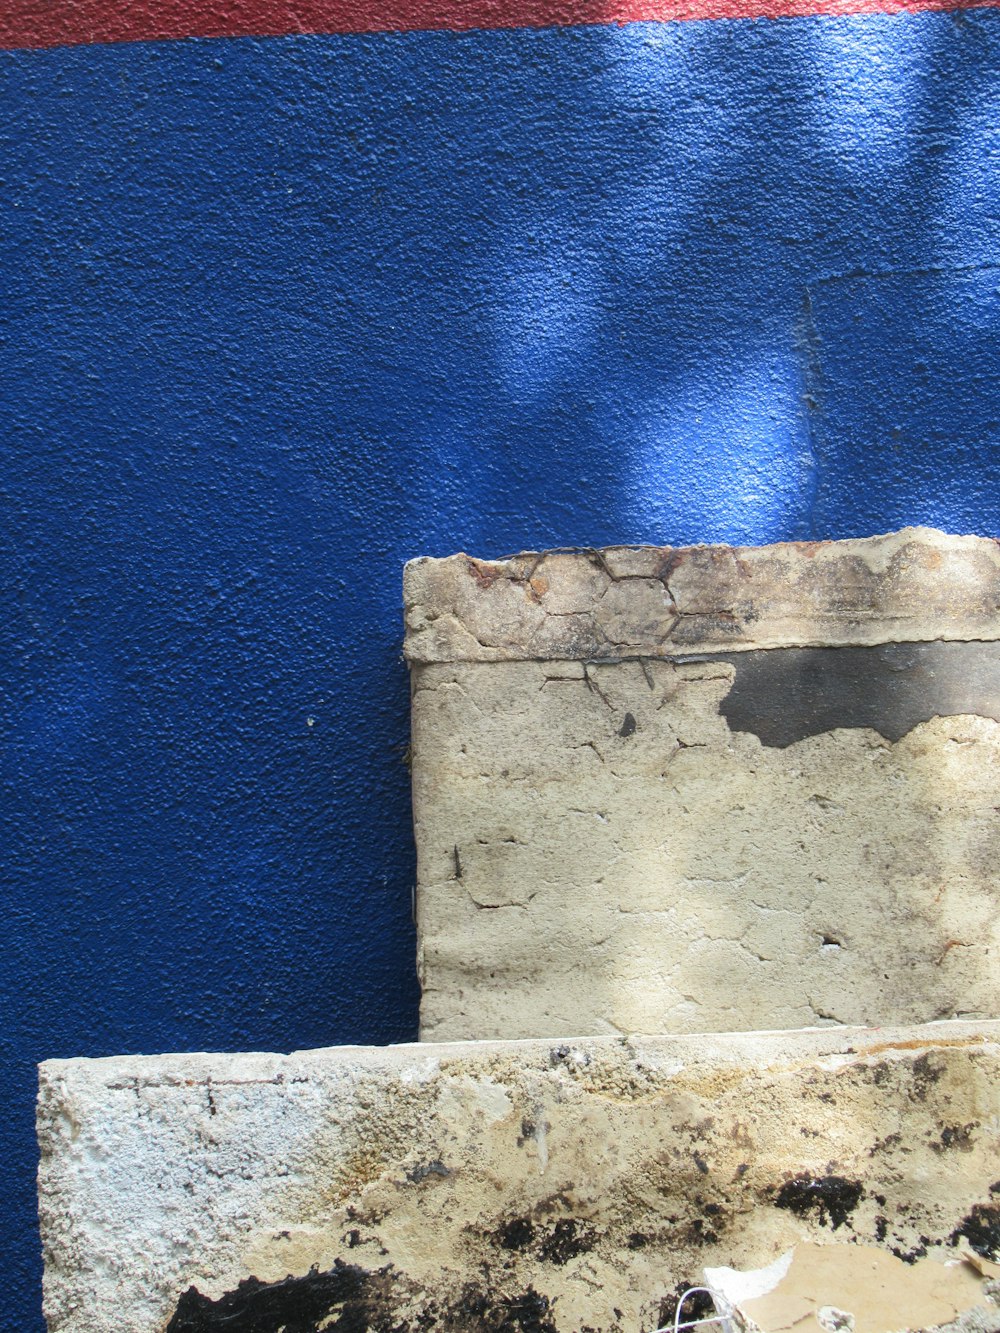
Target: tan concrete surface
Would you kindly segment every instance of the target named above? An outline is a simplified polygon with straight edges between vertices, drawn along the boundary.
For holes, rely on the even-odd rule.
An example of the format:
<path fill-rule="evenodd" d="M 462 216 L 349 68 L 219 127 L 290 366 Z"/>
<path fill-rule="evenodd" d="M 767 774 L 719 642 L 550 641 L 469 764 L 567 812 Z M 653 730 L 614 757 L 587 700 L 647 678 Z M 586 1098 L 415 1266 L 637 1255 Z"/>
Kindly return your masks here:
<path fill-rule="evenodd" d="M 50 1062 L 42 1067 L 39 1109 L 41 1223 L 46 1256 L 45 1300 L 51 1333 L 145 1333 L 294 1328 L 451 1333 L 638 1333 L 672 1312 L 675 1295 L 708 1265 L 761 1266 L 803 1238 L 873 1241 L 904 1255 L 951 1254 L 957 1244 L 991 1254 L 1000 1240 L 1000 1023 L 873 1031 L 834 1029 L 793 1033 L 337 1049 L 291 1055 L 194 1055 Z"/>
<path fill-rule="evenodd" d="M 913 531 L 867 541 L 724 552 L 724 547 L 677 552 L 669 583 L 678 606 L 736 605 L 731 570 L 747 567 L 737 621 L 752 639 L 684 658 L 665 659 L 649 598 L 663 600 L 646 576 L 665 553 L 648 550 L 534 557 L 539 573 L 529 577 L 519 556 L 490 581 L 462 556 L 410 566 L 411 656 L 430 655 L 425 629 L 460 660 L 412 662 L 413 800 L 418 857 L 417 906 L 424 1038 L 436 1040 L 598 1033 L 792 1028 L 820 1023 L 912 1022 L 1000 1014 L 1000 721 L 1000 673 L 993 647 L 960 635 L 997 635 L 996 543 Z M 789 744 L 767 743 L 729 714 L 744 670 L 765 673 L 743 709 L 771 709 L 771 729 L 785 727 L 786 689 L 817 690 L 800 707 L 826 716 Z M 853 663 L 844 716 L 824 702 L 822 673 L 839 654 Z M 607 620 L 610 597 L 615 599 L 617 657 L 595 661 L 593 627 Z M 470 660 L 449 606 L 506 660 Z M 978 692 L 967 687 L 964 648 L 993 652 Z M 910 635 L 901 655 L 875 646 L 799 654 L 790 643 L 891 644 Z M 568 626 L 583 616 L 589 625 L 575 648 Z M 604 567 L 640 571 L 612 583 Z M 675 585 L 690 570 L 685 598 Z"/>

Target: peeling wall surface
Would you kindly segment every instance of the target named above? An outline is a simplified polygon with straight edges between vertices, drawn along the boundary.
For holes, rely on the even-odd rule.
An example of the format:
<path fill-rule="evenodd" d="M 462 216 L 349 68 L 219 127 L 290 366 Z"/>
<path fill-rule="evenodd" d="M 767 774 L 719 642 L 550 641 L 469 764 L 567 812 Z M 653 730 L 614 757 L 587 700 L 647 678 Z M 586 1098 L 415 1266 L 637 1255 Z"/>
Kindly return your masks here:
<path fill-rule="evenodd" d="M 350 1333 L 634 1333 L 673 1319 L 677 1298 L 710 1265 L 761 1266 L 802 1239 L 877 1242 L 908 1261 L 929 1254 L 939 1261 L 964 1250 L 993 1259 L 1000 1244 L 1000 1024 L 941 1023 L 919 1028 L 553 1042 L 474 1043 L 298 1053 L 52 1062 L 43 1067 L 39 1110 L 41 1210 L 46 1249 L 46 1308 L 52 1333 L 278 1333 L 322 1328 Z"/>
<path fill-rule="evenodd" d="M 505 562 L 421 561 L 407 568 L 407 650 L 413 662 L 413 798 L 417 843 L 421 1034 L 431 1040 L 636 1032 L 661 1033 L 808 1027 L 820 1023 L 907 1023 L 1000 1013 L 998 886 L 1000 778 L 1000 558 L 996 542 L 912 530 L 873 540 L 768 547 L 616 550 L 516 557 Z"/>
<path fill-rule="evenodd" d="M 468 549 L 484 557 L 567 544 L 745 542 L 868 534 L 915 522 L 984 535 L 1000 531 L 997 391 L 1000 13 L 896 1 L 760 4 L 733 20 L 734 5 L 465 7 L 467 32 L 448 6 L 366 14 L 365 6 L 169 3 L 9 3 L 1 23 L 0 88 L 0 304 L 2 311 L 0 594 L 0 880 L 6 933 L 0 964 L 5 1111 L 0 1118 L 5 1287 L 0 1326 L 40 1331 L 32 1109 L 37 1059 L 140 1051 L 296 1047 L 409 1039 L 417 1029 L 405 674 L 400 651 L 399 578 L 404 559 Z M 888 752 L 866 746 L 850 762 L 884 765 Z"/>

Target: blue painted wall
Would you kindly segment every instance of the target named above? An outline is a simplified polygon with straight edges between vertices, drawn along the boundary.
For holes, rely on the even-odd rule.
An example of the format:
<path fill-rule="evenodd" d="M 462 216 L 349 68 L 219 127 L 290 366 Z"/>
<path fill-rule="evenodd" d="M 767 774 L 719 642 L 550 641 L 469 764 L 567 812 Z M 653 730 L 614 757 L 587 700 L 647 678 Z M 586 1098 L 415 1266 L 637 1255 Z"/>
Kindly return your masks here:
<path fill-rule="evenodd" d="M 406 673 L 400 661 L 400 566 L 408 556 L 464 549 L 489 557 L 527 546 L 847 536 L 918 522 L 989 534 L 1000 532 L 1000 13 L 700 23 L 540 31 L 178 42 L 0 55 L 0 298 L 2 870 L 3 1137 L 0 1172 L 7 1282 L 0 1323 L 19 1333 L 41 1329 L 34 1205 L 33 1064 L 46 1056 L 400 1041 L 415 1035 Z"/>

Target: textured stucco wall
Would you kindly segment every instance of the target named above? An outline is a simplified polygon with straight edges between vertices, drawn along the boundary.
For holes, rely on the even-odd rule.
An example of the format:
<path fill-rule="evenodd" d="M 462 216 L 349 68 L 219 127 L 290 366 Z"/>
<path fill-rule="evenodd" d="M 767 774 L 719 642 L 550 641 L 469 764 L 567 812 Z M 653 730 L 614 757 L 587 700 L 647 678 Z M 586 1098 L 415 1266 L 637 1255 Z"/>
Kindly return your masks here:
<path fill-rule="evenodd" d="M 0 958 L 6 1105 L 0 1163 L 7 1289 L 0 1324 L 38 1333 L 32 1105 L 38 1058 L 137 1051 L 296 1046 L 405 1038 L 415 1031 L 405 672 L 399 660 L 402 560 L 464 547 L 484 556 L 551 544 L 838 537 L 919 522 L 990 534 L 1000 529 L 997 392 L 1000 14 L 988 11 L 479 32 L 128 43 L 0 54 L 2 567 L 0 590 L 4 948 Z"/>

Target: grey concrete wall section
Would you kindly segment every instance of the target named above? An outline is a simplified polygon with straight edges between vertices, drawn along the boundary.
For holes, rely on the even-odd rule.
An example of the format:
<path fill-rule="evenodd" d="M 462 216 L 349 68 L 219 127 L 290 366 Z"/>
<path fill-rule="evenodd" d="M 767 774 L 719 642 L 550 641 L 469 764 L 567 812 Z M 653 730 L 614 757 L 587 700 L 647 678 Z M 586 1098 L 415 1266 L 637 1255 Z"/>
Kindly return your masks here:
<path fill-rule="evenodd" d="M 995 1258 L 1000 1235 L 998 1164 L 1000 1150 L 1000 1024 L 948 1023 L 913 1029 L 870 1031 L 835 1029 L 793 1033 L 355 1048 L 279 1055 L 182 1055 L 48 1063 L 42 1067 L 39 1109 L 41 1219 L 46 1257 L 46 1310 L 51 1333 L 204 1333 L 214 1330 L 320 1328 L 559 1333 L 616 1333 L 653 1328 L 705 1264 L 758 1267 L 803 1238 L 875 1241 L 901 1255 L 951 1255 L 961 1246 Z"/>
<path fill-rule="evenodd" d="M 415 562 L 407 571 L 408 652 L 412 666 L 414 815 L 418 850 L 418 911 L 423 1037 L 436 1040 L 626 1032 L 727 1031 L 843 1023 L 916 1022 L 1000 1013 L 1000 920 L 996 868 L 1000 861 L 1000 549 L 994 541 L 910 530 L 864 541 L 751 548 L 636 549 L 521 556 L 488 565 L 463 556 Z"/>

